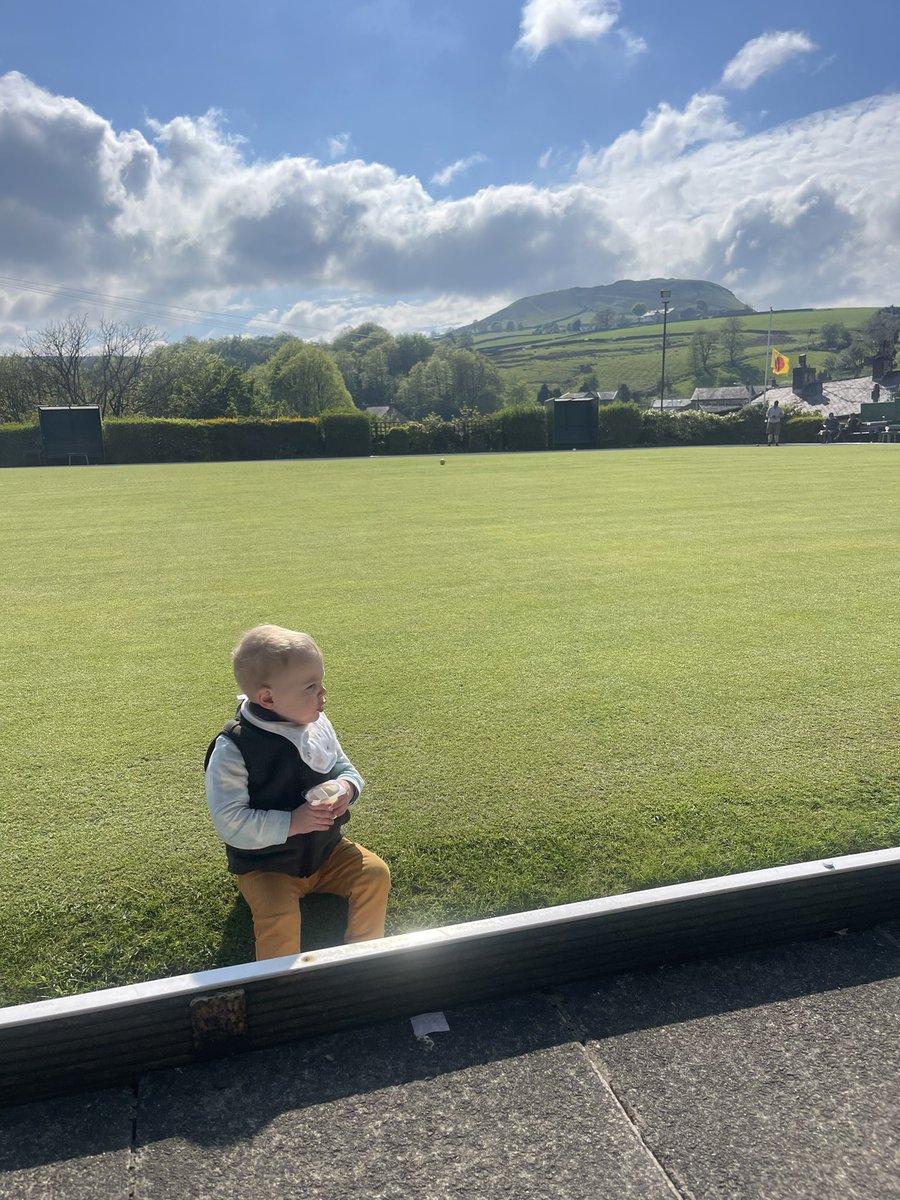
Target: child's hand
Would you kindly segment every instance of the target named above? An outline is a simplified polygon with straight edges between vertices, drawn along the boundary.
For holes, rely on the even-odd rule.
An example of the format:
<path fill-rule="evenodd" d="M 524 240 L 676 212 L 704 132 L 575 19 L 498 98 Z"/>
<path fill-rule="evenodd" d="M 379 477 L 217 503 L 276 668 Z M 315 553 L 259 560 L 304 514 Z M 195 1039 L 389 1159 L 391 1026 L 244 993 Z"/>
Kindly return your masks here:
<path fill-rule="evenodd" d="M 333 803 L 329 806 L 335 818 L 343 816 L 347 811 L 354 794 L 353 787 L 343 779 L 336 781 L 340 783 L 341 790 Z"/>
<path fill-rule="evenodd" d="M 336 816 L 333 811 L 334 805 L 323 805 L 315 806 L 303 803 L 292 812 L 288 835 L 305 834 L 326 830 L 332 827 Z"/>

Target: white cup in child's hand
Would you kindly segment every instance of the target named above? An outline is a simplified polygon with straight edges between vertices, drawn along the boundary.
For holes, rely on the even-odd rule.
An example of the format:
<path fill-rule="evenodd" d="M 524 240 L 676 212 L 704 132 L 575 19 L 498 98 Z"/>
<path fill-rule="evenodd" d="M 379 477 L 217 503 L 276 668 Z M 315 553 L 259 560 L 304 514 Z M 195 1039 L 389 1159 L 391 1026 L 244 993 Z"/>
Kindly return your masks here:
<path fill-rule="evenodd" d="M 340 783 L 335 780 L 329 780 L 309 790 L 306 794 L 306 803 L 314 808 L 333 804 L 339 798 L 342 789 Z"/>

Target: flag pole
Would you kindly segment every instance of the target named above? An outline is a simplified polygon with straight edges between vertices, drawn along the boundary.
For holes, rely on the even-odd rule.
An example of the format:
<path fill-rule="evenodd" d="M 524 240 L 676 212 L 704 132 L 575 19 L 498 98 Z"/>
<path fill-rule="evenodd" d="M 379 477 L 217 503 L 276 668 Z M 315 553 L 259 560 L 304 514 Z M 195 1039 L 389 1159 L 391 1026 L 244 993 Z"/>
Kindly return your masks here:
<path fill-rule="evenodd" d="M 766 354 L 763 379 L 763 396 L 764 402 L 768 389 L 768 384 L 772 325 L 773 309 L 770 305 L 766 349 Z"/>

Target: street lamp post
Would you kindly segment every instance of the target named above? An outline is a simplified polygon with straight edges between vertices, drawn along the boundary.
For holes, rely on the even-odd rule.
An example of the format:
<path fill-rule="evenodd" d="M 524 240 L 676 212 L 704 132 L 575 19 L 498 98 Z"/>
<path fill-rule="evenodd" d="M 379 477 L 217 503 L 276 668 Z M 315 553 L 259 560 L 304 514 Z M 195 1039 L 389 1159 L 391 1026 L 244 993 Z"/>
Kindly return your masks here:
<path fill-rule="evenodd" d="M 671 290 L 660 290 L 660 297 L 663 302 L 664 313 L 663 328 L 662 357 L 662 369 L 660 385 L 660 410 L 663 411 L 664 407 L 665 371 L 667 319 L 668 310 L 671 294 Z"/>

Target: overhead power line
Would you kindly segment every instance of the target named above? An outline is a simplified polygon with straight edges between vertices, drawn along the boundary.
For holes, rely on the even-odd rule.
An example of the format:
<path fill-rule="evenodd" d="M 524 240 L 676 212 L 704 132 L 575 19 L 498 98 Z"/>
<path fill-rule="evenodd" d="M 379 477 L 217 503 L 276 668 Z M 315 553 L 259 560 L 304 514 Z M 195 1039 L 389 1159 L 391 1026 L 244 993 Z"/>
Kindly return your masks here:
<path fill-rule="evenodd" d="M 259 318 L 242 316 L 235 314 L 168 304 L 44 283 L 0 274 L 0 285 L 51 297 L 107 307 L 186 324 L 196 324 L 210 328 L 223 327 L 243 331 L 250 320 L 256 326 L 263 326 L 280 331 L 295 332 L 303 330 L 313 332 L 321 337 L 323 331 L 311 325 L 270 321 Z"/>

